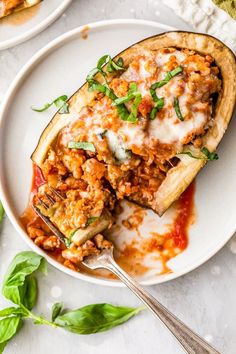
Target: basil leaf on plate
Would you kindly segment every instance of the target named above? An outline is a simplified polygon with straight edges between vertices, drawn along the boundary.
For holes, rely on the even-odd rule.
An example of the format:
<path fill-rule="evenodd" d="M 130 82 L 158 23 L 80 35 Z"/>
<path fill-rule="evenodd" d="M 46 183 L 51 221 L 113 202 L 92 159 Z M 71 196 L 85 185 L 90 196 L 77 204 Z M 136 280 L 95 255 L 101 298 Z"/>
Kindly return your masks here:
<path fill-rule="evenodd" d="M 60 314 L 63 308 L 63 303 L 55 303 L 52 307 L 52 313 L 51 318 L 53 323 L 55 320 Z"/>
<path fill-rule="evenodd" d="M 68 148 L 73 149 L 79 149 L 86 150 L 94 152 L 96 152 L 96 150 L 94 144 L 89 142 L 79 142 L 69 141 L 68 146 Z"/>
<path fill-rule="evenodd" d="M 30 291 L 31 298 L 30 303 L 31 305 L 33 303 L 33 299 L 32 290 L 34 286 L 32 280 L 29 280 L 28 276 L 38 270 L 45 272 L 45 261 L 43 257 L 33 252 L 29 251 L 25 251 L 20 253 L 15 256 L 8 269 L 3 282 L 2 292 L 5 297 L 10 300 L 14 303 L 19 305 L 24 303 L 24 298 L 27 291 Z"/>
<path fill-rule="evenodd" d="M 55 323 L 59 326 L 69 331 L 79 334 L 88 334 L 105 331 L 110 329 L 127 321 L 132 317 L 140 312 L 144 308 L 117 307 L 106 303 L 104 304 L 99 304 L 89 305 L 73 311 L 67 312 L 60 316 L 55 319 Z"/>
<path fill-rule="evenodd" d="M 69 104 L 67 103 L 68 97 L 67 95 L 64 95 L 60 96 L 50 103 L 46 103 L 42 108 L 37 108 L 31 107 L 31 109 L 37 112 L 43 112 L 47 110 L 49 108 L 54 104 L 59 110 L 59 113 L 62 114 L 68 114 L 69 112 Z"/>
<path fill-rule="evenodd" d="M 2 204 L 0 200 L 0 225 L 2 223 L 5 212 Z"/>
<path fill-rule="evenodd" d="M 10 316 L 12 317 L 7 317 L 0 320 L 0 343 L 2 344 L 6 342 L 12 338 L 15 335 L 22 325 L 22 320 L 20 316 Z"/>
<path fill-rule="evenodd" d="M 175 96 L 173 104 L 177 117 L 182 121 L 184 121 L 184 118 L 182 114 L 180 109 L 178 97 L 177 99 Z"/>

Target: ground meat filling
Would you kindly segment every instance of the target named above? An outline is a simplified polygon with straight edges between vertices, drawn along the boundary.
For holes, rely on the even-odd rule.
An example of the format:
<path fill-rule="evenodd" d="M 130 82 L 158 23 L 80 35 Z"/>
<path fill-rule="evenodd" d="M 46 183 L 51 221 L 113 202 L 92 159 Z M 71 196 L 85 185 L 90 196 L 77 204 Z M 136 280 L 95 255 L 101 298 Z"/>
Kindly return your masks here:
<path fill-rule="evenodd" d="M 115 105 L 111 99 L 101 94 L 88 106 L 84 107 L 78 114 L 77 120 L 62 129 L 54 146 L 50 149 L 41 169 L 45 180 L 32 199 L 71 242 L 67 250 L 37 218 L 28 227 L 28 233 L 35 243 L 46 250 L 56 251 L 57 256 L 68 266 L 72 268 L 80 263 L 86 255 L 98 252 L 99 248 L 109 247 L 109 243 L 100 234 L 78 247 L 73 241 L 73 233 L 79 229 L 85 229 L 95 220 L 101 218 L 104 210 L 113 212 L 117 201 L 127 198 L 141 205 L 149 206 L 169 170 L 178 163 L 178 155 L 188 143 L 198 148 L 202 148 L 202 137 L 212 124 L 213 119 L 212 115 L 213 107 L 212 95 L 219 93 L 221 86 L 218 69 L 210 55 L 204 56 L 189 50 L 179 50 L 175 48 L 163 48 L 154 53 L 147 52 L 135 57 L 127 69 L 109 82 L 109 86 L 118 98 L 126 96 L 129 91 L 130 83 L 135 83 L 142 96 L 137 108 L 137 121 L 133 123 L 122 120 Z M 155 95 L 164 99 L 164 105 L 150 120 L 150 115 L 155 103 L 150 87 L 157 82 L 165 80 L 167 73 L 181 66 L 181 71 L 163 85 L 155 88 Z M 89 142 L 94 149 L 68 148 L 68 142 Z M 48 203 L 45 193 L 55 199 L 55 204 L 44 209 L 43 203 Z M 177 99 L 183 119 L 179 119 L 174 103 Z M 60 192 L 63 198 L 55 198 L 52 188 Z M 126 107 L 130 112 L 132 102 L 125 102 Z"/>

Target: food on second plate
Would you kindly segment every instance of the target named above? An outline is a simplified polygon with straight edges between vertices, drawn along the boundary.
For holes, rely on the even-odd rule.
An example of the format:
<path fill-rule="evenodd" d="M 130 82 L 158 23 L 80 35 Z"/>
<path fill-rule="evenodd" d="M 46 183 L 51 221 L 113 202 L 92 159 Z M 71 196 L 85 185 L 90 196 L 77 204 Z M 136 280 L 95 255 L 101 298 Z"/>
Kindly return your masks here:
<path fill-rule="evenodd" d="M 43 0 L 0 0 L 0 18 L 7 16 L 15 12 L 17 12 L 33 6 L 41 2 Z"/>
<path fill-rule="evenodd" d="M 217 159 L 215 151 L 230 121 L 235 101 L 236 89 L 236 65 L 234 55 L 226 46 L 216 39 L 206 35 L 183 32 L 170 32 L 149 38 L 132 46 L 113 59 L 108 55 L 104 55 L 87 77 L 87 82 L 68 102 L 65 111 L 62 107 L 44 131 L 32 156 L 35 172 L 33 195 L 31 200 L 56 226 L 69 239 L 67 248 L 55 238 L 35 215 L 33 219 L 28 215 L 25 220 L 28 233 L 35 243 L 46 249 L 57 249 L 62 261 L 69 265 L 78 265 L 85 255 L 97 252 L 99 247 L 108 247 L 109 243 L 98 233 L 102 231 L 102 224 L 108 227 L 114 222 L 114 211 L 118 201 L 126 199 L 153 210 L 160 215 L 181 195 L 207 161 Z M 56 199 L 56 203 L 49 200 Z"/>

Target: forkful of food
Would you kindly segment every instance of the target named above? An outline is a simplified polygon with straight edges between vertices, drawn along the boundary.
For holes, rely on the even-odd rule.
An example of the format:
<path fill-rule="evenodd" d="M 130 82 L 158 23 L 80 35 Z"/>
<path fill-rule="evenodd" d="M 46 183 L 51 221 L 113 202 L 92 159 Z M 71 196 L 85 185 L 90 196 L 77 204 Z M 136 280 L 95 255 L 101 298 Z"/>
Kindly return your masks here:
<path fill-rule="evenodd" d="M 113 256 L 114 247 L 110 241 L 106 240 L 102 234 L 112 223 L 112 217 L 109 212 L 105 212 L 97 219 L 90 222 L 85 229 L 78 230 L 72 235 L 70 240 L 54 225 L 49 216 L 46 215 L 52 207 L 56 207 L 58 201 L 64 201 L 63 194 L 50 187 L 50 194 L 47 192 L 44 193 L 44 198 L 38 198 L 39 205 L 32 204 L 32 208 L 36 213 L 45 223 L 62 244 L 64 244 L 66 248 L 64 252 L 70 252 L 73 247 L 79 248 L 81 260 L 83 265 L 92 270 L 99 269 L 104 269 L 108 270 L 117 276 L 165 325 L 175 337 L 186 353 L 193 354 L 221 354 L 216 350 L 208 343 L 189 328 L 158 301 L 142 287 L 117 264 Z M 71 254 L 73 258 L 76 254 L 73 252 Z"/>

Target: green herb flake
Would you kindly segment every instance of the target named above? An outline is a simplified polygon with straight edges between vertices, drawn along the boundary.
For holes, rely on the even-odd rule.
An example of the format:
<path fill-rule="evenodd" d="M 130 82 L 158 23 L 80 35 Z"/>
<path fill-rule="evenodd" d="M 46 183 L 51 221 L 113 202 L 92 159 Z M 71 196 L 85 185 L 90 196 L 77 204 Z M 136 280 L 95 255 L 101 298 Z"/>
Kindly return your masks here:
<path fill-rule="evenodd" d="M 206 156 L 208 161 L 218 160 L 219 158 L 217 153 L 213 152 L 212 153 L 210 152 L 209 151 L 206 147 L 204 147 L 201 149 L 201 153 L 205 155 Z M 199 156 L 201 155 L 197 156 L 193 155 L 192 152 L 188 151 L 184 151 L 186 152 L 182 152 L 177 155 L 187 155 L 192 158 L 197 159 L 202 159 L 206 158 L 203 156 Z"/>
<path fill-rule="evenodd" d="M 88 226 L 100 218 L 98 217 L 94 217 L 96 216 L 88 218 L 87 225 Z"/>
<path fill-rule="evenodd" d="M 216 160 L 220 159 L 219 158 L 218 154 L 214 152 L 210 152 L 206 147 L 203 147 L 201 150 L 201 151 L 207 158 L 207 160 L 211 161 Z"/>
<path fill-rule="evenodd" d="M 184 121 L 184 118 L 182 114 L 180 109 L 178 97 L 177 99 L 175 96 L 173 104 L 177 117 L 182 121 Z"/>
<path fill-rule="evenodd" d="M 96 152 L 96 150 L 94 144 L 89 142 L 78 142 L 70 141 L 68 144 L 68 148 L 73 149 L 80 149 L 89 151 Z"/>
<path fill-rule="evenodd" d="M 154 120 L 158 111 L 164 107 L 164 100 L 163 96 L 162 98 L 158 98 L 157 96 L 157 99 L 154 104 L 154 106 L 151 111 L 150 114 L 149 118 L 152 120 Z"/>
<path fill-rule="evenodd" d="M 161 87 L 165 85 L 174 77 L 179 74 L 183 72 L 183 68 L 182 66 L 178 66 L 178 67 L 171 71 L 166 73 L 166 75 L 163 80 L 157 82 L 152 85 L 151 88 L 152 89 L 154 90 Z"/>
<path fill-rule="evenodd" d="M 67 103 L 68 97 L 67 95 L 62 95 L 50 103 L 46 103 L 42 108 L 37 108 L 31 107 L 31 109 L 37 112 L 43 112 L 45 111 L 54 104 L 58 109 L 59 114 L 68 114 L 69 112 L 69 104 Z"/>

